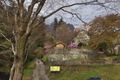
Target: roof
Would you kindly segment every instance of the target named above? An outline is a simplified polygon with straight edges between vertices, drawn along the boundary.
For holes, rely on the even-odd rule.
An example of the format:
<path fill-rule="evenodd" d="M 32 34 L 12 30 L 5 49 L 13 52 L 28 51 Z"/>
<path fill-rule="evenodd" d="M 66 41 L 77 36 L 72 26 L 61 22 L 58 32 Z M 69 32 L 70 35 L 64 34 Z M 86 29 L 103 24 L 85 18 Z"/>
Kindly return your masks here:
<path fill-rule="evenodd" d="M 65 48 L 66 44 L 61 41 L 57 41 L 59 42 L 56 42 L 55 46 L 59 44 L 62 44 Z"/>
<path fill-rule="evenodd" d="M 56 44 L 60 44 L 67 45 L 61 41 L 57 41 L 59 42 L 56 42 Z"/>

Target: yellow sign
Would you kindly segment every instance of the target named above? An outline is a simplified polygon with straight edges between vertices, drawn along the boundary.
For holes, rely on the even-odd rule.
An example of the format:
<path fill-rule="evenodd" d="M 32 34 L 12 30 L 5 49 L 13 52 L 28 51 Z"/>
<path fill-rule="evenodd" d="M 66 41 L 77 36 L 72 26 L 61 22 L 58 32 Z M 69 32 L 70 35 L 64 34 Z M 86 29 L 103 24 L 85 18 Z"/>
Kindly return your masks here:
<path fill-rule="evenodd" d="M 60 66 L 50 66 L 50 71 L 60 71 Z"/>

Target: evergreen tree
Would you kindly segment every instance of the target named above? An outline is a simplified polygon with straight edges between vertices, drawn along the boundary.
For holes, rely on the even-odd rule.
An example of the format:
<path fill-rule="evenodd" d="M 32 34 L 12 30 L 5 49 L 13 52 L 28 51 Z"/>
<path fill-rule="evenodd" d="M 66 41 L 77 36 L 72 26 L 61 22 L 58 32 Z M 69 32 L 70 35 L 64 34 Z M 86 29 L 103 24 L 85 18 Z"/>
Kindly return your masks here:
<path fill-rule="evenodd" d="M 57 18 L 54 18 L 54 32 L 56 32 L 56 28 L 58 27 L 58 22 Z"/>

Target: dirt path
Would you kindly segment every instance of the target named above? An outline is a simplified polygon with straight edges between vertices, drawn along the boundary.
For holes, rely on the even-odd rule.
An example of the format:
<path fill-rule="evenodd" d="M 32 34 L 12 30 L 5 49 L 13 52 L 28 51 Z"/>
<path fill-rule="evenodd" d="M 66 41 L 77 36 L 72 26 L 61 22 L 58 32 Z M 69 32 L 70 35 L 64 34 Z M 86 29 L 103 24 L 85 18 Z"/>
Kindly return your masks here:
<path fill-rule="evenodd" d="M 36 64 L 35 68 L 33 72 L 33 80 L 50 80 L 47 76 L 45 72 L 45 66 L 41 60 L 40 59 L 36 59 Z"/>

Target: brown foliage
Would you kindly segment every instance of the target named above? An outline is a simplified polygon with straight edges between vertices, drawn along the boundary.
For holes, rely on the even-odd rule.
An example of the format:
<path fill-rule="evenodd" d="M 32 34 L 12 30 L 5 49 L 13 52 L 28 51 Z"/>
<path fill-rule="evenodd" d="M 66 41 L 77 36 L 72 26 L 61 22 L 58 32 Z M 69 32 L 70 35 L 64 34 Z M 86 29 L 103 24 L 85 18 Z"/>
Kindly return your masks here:
<path fill-rule="evenodd" d="M 56 29 L 56 34 L 55 32 L 56 37 L 56 41 L 57 40 L 64 42 L 66 44 L 68 44 L 72 41 L 75 36 L 75 35 L 74 31 L 70 29 L 66 23 L 62 22 L 61 22 L 59 26 L 58 24 L 58 27 Z"/>
<path fill-rule="evenodd" d="M 119 33 L 120 27 L 120 16 L 117 14 L 112 14 L 105 16 L 101 17 L 97 17 L 97 18 L 93 20 L 91 26 L 92 26 L 89 30 L 88 32 L 90 36 L 90 40 L 91 46 L 94 46 L 92 47 L 97 48 L 98 47 L 100 43 L 105 43 L 103 42 L 107 43 L 110 47 L 113 47 L 113 42 Z"/>

